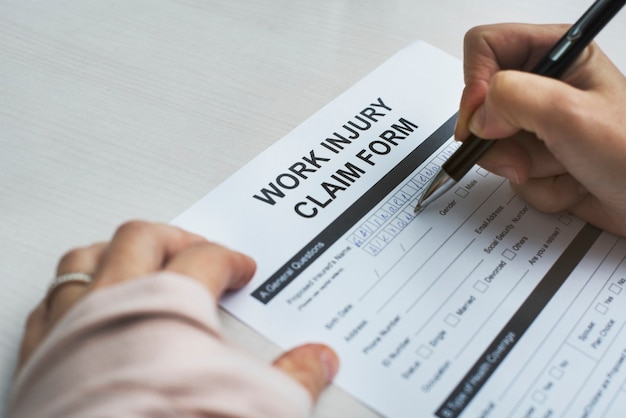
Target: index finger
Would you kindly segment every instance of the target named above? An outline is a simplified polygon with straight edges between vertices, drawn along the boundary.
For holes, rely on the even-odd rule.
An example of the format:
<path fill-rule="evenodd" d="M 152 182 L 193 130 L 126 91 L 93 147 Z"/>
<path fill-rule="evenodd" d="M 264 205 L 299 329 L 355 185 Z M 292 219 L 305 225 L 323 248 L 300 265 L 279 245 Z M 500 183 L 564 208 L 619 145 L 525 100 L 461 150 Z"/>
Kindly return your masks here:
<path fill-rule="evenodd" d="M 455 137 L 461 141 L 471 135 L 468 126 L 470 118 L 478 107 L 484 102 L 490 82 L 495 73 L 505 69 L 530 70 L 545 53 L 567 30 L 568 25 L 541 25 L 509 23 L 479 26 L 471 29 L 466 33 L 464 40 L 464 73 L 465 87 L 462 95 L 455 133 Z"/>
<path fill-rule="evenodd" d="M 530 24 L 510 23 L 479 26 L 469 30 L 464 37 L 464 75 L 466 84 L 477 79 L 489 81 L 494 74 L 501 70 L 511 69 L 529 71 L 566 31 L 569 25 L 538 25 Z"/>
<path fill-rule="evenodd" d="M 123 224 L 116 232 L 94 276 L 93 288 L 105 287 L 125 280 L 142 276 L 159 270 L 176 254 L 194 245 L 207 242 L 205 238 L 173 226 L 162 224 L 153 224 L 145 222 L 136 221 Z"/>
<path fill-rule="evenodd" d="M 206 243 L 190 247 L 178 253 L 164 266 L 164 270 L 179 273 L 195 279 L 203 283 L 216 299 L 220 298 L 225 291 L 238 289 L 246 285 L 252 277 L 256 269 L 256 264 L 252 258 L 214 243 L 206 242 Z"/>

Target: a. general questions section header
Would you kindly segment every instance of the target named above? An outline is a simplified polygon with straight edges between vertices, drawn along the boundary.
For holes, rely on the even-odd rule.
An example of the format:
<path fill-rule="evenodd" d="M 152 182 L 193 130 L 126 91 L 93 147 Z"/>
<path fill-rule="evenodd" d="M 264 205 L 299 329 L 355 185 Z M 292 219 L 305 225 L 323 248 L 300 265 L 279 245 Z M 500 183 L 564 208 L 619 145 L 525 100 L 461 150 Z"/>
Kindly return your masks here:
<path fill-rule="evenodd" d="M 365 193 L 298 252 L 269 278 L 250 294 L 264 304 L 268 303 L 302 273 L 305 269 L 338 240 L 374 207 L 392 190 L 416 169 L 452 136 L 457 116 L 456 114 L 451 117 Z"/>

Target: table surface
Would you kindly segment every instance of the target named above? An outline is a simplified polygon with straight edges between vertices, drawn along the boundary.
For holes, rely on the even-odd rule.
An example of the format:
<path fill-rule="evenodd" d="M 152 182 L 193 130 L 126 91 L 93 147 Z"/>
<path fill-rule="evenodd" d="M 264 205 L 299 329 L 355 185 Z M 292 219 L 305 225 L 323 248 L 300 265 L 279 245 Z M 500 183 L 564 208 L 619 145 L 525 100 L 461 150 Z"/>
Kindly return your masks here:
<path fill-rule="evenodd" d="M 419 38 L 461 59 L 463 36 L 469 28 L 481 24 L 511 21 L 539 23 L 573 23 L 590 4 L 589 0 L 518 1 L 330 0 L 307 1 L 295 0 L 67 0 L 52 2 L 29 0 L 0 0 L 0 278 L 3 290 L 0 294 L 0 406 L 4 409 L 26 315 L 43 294 L 59 258 L 68 248 L 108 239 L 118 224 L 133 218 L 168 222 L 237 170 L 411 41 Z M 377 415 L 334 386 L 324 394 L 316 410 L 315 417 L 365 417 Z M 224 312 L 221 316 L 229 337 L 267 361 L 278 354 L 277 347 Z M 623 42 L 626 37 L 626 12 L 622 12 L 596 39 L 622 71 L 626 72 Z"/>

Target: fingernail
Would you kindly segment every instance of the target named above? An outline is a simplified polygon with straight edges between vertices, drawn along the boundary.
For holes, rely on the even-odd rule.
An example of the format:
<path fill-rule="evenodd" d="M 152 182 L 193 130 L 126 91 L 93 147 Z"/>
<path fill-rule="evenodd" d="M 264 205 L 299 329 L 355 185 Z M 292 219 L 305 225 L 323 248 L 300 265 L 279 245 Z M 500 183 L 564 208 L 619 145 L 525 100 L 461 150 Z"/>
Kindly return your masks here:
<path fill-rule="evenodd" d="M 469 128 L 471 132 L 475 135 L 480 136 L 484 129 L 485 121 L 485 110 L 484 105 L 481 105 L 474 113 L 471 118 L 469 122 Z"/>
<path fill-rule="evenodd" d="M 516 184 L 520 184 L 520 182 L 519 177 L 517 172 L 513 167 L 509 166 L 500 166 L 493 169 L 492 172 L 495 174 L 505 178 L 510 181 Z"/>
<path fill-rule="evenodd" d="M 323 366 L 325 375 L 326 383 L 331 383 L 338 371 L 339 367 L 339 361 L 337 356 L 330 348 L 325 348 L 319 352 L 320 360 Z"/>

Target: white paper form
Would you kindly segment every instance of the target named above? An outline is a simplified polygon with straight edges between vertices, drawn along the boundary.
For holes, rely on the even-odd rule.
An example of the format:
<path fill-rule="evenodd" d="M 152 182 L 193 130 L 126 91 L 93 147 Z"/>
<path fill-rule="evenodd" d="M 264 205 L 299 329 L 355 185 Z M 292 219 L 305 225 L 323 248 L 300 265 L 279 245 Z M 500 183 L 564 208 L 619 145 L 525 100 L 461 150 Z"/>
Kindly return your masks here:
<path fill-rule="evenodd" d="M 476 167 L 456 188 L 416 216 L 412 211 L 426 184 L 457 146 L 451 138 L 462 85 L 461 62 L 421 42 L 408 46 L 272 146 L 172 222 L 256 258 L 259 267 L 250 285 L 224 299 L 221 306 L 286 349 L 307 342 L 323 342 L 334 348 L 341 358 L 341 370 L 335 382 L 382 415 L 393 417 L 522 416 L 615 416 L 626 408 L 626 340 L 625 325 L 626 242 L 601 232 L 568 214 L 546 215 L 534 210 L 512 193 L 504 180 Z"/>

